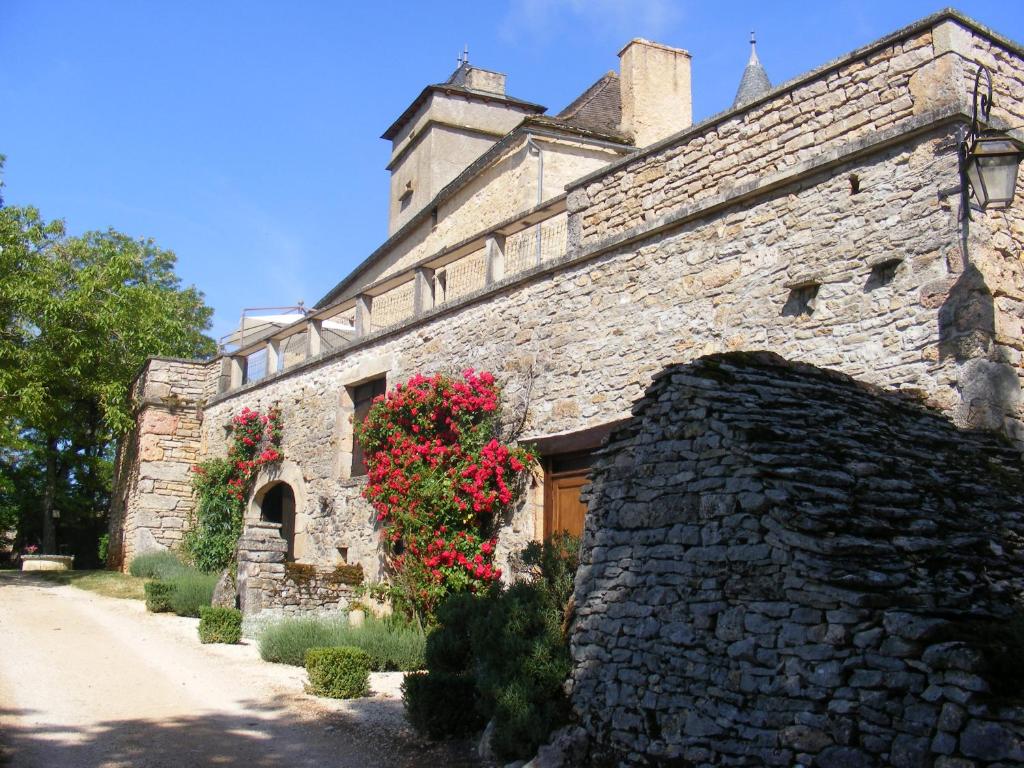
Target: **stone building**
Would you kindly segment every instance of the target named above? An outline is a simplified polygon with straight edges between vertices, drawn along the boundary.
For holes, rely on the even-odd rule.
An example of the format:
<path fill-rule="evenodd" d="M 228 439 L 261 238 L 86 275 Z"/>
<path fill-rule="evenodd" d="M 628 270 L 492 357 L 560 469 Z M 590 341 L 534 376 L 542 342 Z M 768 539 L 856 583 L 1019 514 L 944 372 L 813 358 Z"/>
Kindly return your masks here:
<path fill-rule="evenodd" d="M 620 51 L 620 71 L 606 74 L 563 111 L 548 117 L 540 106 L 506 95 L 504 76 L 462 63 L 445 83 L 426 87 L 383 136 L 392 142 L 389 238 L 299 321 L 275 327 L 210 361 L 150 360 L 134 382 L 138 429 L 121 447 L 112 516 L 111 547 L 123 565 L 144 548 L 175 546 L 191 511 L 188 468 L 196 458 L 224 454 L 229 419 L 244 407 L 282 408 L 284 463 L 262 476 L 248 505 L 245 545 L 258 555 L 247 568 L 248 610 L 294 610 L 343 604 L 347 593 L 315 575 L 298 588 L 284 562 L 290 556 L 322 576 L 341 563 L 360 564 L 371 580 L 379 573 L 377 537 L 364 501 L 351 421 L 374 394 L 418 372 L 472 368 L 494 371 L 512 408 L 525 409 L 524 436 L 543 457 L 526 502 L 502 530 L 502 553 L 558 528 L 580 529 L 584 509 L 578 497 L 596 448 L 665 366 L 715 352 L 765 349 L 917 397 L 964 426 L 985 427 L 1024 440 L 1020 392 L 1024 312 L 1020 251 L 1024 230 L 1024 200 L 1020 188 L 1012 206 L 962 219 L 957 135 L 971 117 L 974 79 L 980 62 L 991 72 L 994 94 L 991 126 L 1008 131 L 1024 123 L 1024 49 L 956 12 L 943 11 L 774 88 L 749 67 L 735 107 L 691 126 L 689 54 L 679 49 L 635 39 Z M 279 519 L 294 539 L 281 549 Z"/>

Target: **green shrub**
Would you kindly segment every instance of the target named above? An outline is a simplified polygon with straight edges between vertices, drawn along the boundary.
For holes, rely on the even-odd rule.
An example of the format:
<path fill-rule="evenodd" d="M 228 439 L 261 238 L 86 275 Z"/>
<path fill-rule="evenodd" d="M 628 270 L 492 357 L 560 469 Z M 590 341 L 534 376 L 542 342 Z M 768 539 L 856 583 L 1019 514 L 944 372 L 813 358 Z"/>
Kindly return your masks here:
<path fill-rule="evenodd" d="M 259 646 L 261 658 L 266 661 L 299 666 L 304 666 L 306 651 L 312 648 L 327 647 L 334 645 L 339 629 L 339 623 L 313 618 L 285 619 L 267 626 L 259 636 Z"/>
<path fill-rule="evenodd" d="M 571 670 L 568 646 L 562 631 L 562 611 L 551 598 L 551 594 L 542 582 L 516 584 L 496 597 L 486 615 L 474 623 L 472 642 L 478 689 L 485 711 L 493 715 L 496 724 L 492 745 L 497 754 L 510 759 L 530 757 L 547 739 L 548 734 L 568 721 L 569 709 L 563 685 Z"/>
<path fill-rule="evenodd" d="M 359 648 L 347 647 L 334 647 L 330 648 L 310 648 L 305 655 L 305 666 L 310 682 L 310 691 L 316 695 L 334 698 L 349 699 L 364 696 L 369 693 L 369 655 Z"/>
<path fill-rule="evenodd" d="M 354 647 L 364 650 L 369 656 L 371 669 L 375 671 L 410 671 L 424 668 L 425 635 L 417 628 L 394 620 L 367 619 L 360 627 L 349 626 L 344 620 L 316 618 L 297 618 L 278 621 L 266 627 L 259 636 L 260 655 L 264 660 L 302 667 L 307 649 L 318 647 Z"/>
<path fill-rule="evenodd" d="M 135 557 L 130 563 L 129 572 L 132 576 L 143 578 L 150 578 L 167 581 L 171 576 L 181 571 L 186 567 L 180 560 L 175 553 L 164 550 L 143 553 Z"/>
<path fill-rule="evenodd" d="M 487 723 L 479 707 L 476 683 L 470 674 L 453 674 L 433 671 L 407 674 L 402 683 L 403 700 L 408 719 L 416 730 L 432 739 L 439 739 L 451 736 L 466 736 L 480 730 Z"/>
<path fill-rule="evenodd" d="M 103 534 L 98 538 L 97 552 L 98 558 L 101 564 L 106 564 L 109 552 L 109 534 Z"/>
<path fill-rule="evenodd" d="M 475 705 L 473 723 L 495 719 L 492 747 L 501 758 L 529 758 L 551 733 L 569 720 L 569 705 L 562 687 L 571 669 L 566 629 L 574 573 L 578 564 L 578 539 L 560 535 L 543 544 L 530 545 L 519 557 L 531 579 L 481 597 L 461 596 L 448 599 L 437 611 L 438 624 L 428 635 L 425 656 L 428 675 L 408 676 L 402 692 L 410 722 L 420 731 L 433 738 L 465 733 L 468 703 Z"/>
<path fill-rule="evenodd" d="M 144 584 L 145 602 L 147 610 L 154 612 L 169 612 L 172 610 L 171 603 L 171 598 L 173 591 L 173 586 L 165 582 L 157 581 L 151 581 Z"/>
<path fill-rule="evenodd" d="M 395 620 L 384 620 L 369 618 L 361 626 L 355 627 L 344 624 L 336 625 L 333 639 L 330 645 L 348 646 L 360 648 L 369 654 L 371 669 L 375 671 L 411 671 L 424 669 L 424 648 L 426 640 L 424 633 L 415 626 Z"/>
<path fill-rule="evenodd" d="M 203 643 L 216 643 L 235 644 L 239 642 L 241 635 L 242 614 L 238 609 L 216 606 L 204 606 L 199 609 L 200 621 L 198 628 L 199 639 Z"/>
<path fill-rule="evenodd" d="M 200 617 L 200 608 L 210 606 L 216 584 L 218 580 L 218 575 L 213 573 L 205 573 L 192 569 L 183 569 L 166 580 L 172 588 L 170 600 L 171 608 L 179 616 Z"/>
<path fill-rule="evenodd" d="M 471 627 L 482 611 L 486 609 L 485 598 L 467 594 L 459 594 L 451 597 L 439 606 L 436 616 L 439 624 L 428 635 L 425 646 L 425 667 L 432 672 L 442 672 L 452 674 L 461 674 L 472 666 Z"/>

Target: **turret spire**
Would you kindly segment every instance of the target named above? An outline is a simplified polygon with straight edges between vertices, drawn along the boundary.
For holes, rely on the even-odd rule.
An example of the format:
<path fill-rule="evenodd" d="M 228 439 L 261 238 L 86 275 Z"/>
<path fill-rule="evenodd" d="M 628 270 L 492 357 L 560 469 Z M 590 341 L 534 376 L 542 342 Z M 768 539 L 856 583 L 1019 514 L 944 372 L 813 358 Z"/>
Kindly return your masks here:
<path fill-rule="evenodd" d="M 772 86 L 766 72 L 759 59 L 756 49 L 756 37 L 755 32 L 751 31 L 750 38 L 751 52 L 739 86 L 732 107 L 737 108 L 753 101 L 770 91 Z"/>

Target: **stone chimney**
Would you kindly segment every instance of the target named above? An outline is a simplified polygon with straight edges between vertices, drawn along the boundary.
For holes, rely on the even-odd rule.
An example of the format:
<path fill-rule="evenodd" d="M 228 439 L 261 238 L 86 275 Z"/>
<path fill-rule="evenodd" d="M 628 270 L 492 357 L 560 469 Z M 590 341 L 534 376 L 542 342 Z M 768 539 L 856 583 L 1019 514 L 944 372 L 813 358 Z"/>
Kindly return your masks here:
<path fill-rule="evenodd" d="M 621 131 L 632 137 L 636 146 L 644 147 L 692 125 L 691 70 L 691 56 L 687 51 L 637 38 L 626 44 L 619 53 L 622 118 Z"/>

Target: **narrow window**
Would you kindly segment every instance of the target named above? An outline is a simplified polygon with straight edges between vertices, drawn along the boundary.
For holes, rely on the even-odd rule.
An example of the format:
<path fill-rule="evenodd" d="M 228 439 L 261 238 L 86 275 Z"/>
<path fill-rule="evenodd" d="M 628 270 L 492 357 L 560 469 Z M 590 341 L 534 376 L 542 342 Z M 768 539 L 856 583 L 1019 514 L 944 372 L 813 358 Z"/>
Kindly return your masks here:
<path fill-rule="evenodd" d="M 782 316 L 810 316 L 814 311 L 820 284 L 816 283 L 810 283 L 793 287 L 785 304 L 782 311 Z"/>
<path fill-rule="evenodd" d="M 352 459 L 350 477 L 358 477 L 366 475 L 365 455 L 357 435 L 358 428 L 366 418 L 375 398 L 386 393 L 386 377 L 381 377 L 349 388 L 353 406 L 353 436 Z"/>

